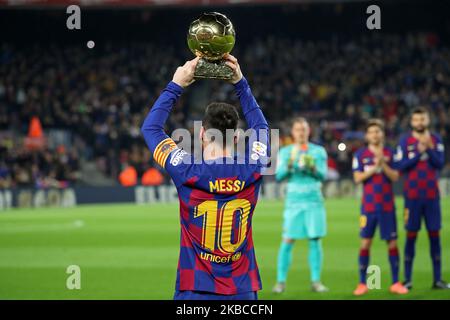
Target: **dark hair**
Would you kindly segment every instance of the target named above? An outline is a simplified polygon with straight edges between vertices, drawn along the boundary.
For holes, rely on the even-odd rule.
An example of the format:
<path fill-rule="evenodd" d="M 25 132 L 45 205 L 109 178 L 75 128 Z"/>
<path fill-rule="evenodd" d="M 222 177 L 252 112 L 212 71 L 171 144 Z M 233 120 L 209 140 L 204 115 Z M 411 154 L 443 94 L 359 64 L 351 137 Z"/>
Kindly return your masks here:
<path fill-rule="evenodd" d="M 415 108 L 414 108 L 411 113 L 411 116 L 415 114 L 429 114 L 429 113 L 428 109 L 422 106 L 420 106 Z"/>
<path fill-rule="evenodd" d="M 202 121 L 202 125 L 206 130 L 210 129 L 214 129 L 218 130 L 222 133 L 223 137 L 223 143 L 225 143 L 226 137 L 226 130 L 231 129 L 236 130 L 238 125 L 239 118 L 239 114 L 234 106 L 226 103 L 220 102 L 214 102 L 209 104 L 206 108 L 204 117 Z"/>
<path fill-rule="evenodd" d="M 378 119 L 371 119 L 367 121 L 366 128 L 365 127 L 366 133 L 371 127 L 376 126 L 383 131 L 384 131 L 385 127 L 384 122 L 382 120 Z"/>

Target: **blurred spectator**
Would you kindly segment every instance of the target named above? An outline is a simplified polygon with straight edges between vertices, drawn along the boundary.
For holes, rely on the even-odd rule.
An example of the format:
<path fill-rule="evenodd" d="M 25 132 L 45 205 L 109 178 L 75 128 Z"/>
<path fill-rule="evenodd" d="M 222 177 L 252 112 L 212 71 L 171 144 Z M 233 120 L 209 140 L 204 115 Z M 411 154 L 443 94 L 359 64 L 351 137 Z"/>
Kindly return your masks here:
<path fill-rule="evenodd" d="M 160 171 L 155 168 L 150 168 L 146 170 L 142 176 L 142 182 L 141 180 L 142 185 L 151 186 L 155 186 L 160 185 L 164 182 L 164 178 Z"/>
<path fill-rule="evenodd" d="M 119 180 L 121 185 L 125 187 L 128 187 L 137 185 L 137 173 L 136 169 L 132 166 L 127 166 L 120 172 L 119 176 Z"/>
<path fill-rule="evenodd" d="M 0 162 L 0 189 L 5 188 L 10 188 L 11 186 L 11 176 L 10 172 L 8 168 L 4 162 Z"/>
<path fill-rule="evenodd" d="M 75 45 L 34 45 L 24 50 L 9 44 L 1 44 L 1 51 L 6 58 L 0 62 L 0 129 L 25 135 L 28 122 L 34 116 L 38 116 L 44 129 L 59 129 L 71 131 L 79 143 L 74 143 L 63 150 L 25 151 L 16 146 L 0 150 L 1 171 L 0 186 L 45 186 L 75 183 L 79 178 L 80 160 L 94 160 L 102 173 L 115 179 L 119 178 L 121 168 L 129 164 L 140 178 L 152 164 L 151 156 L 138 130 L 151 103 L 170 79 L 174 70 L 183 60 L 175 46 L 162 48 L 156 43 L 144 43 L 136 42 L 126 46 L 112 43 L 95 46 L 95 53 Z M 239 58 L 243 71 L 251 84 L 253 92 L 268 118 L 271 128 L 281 128 L 284 142 L 289 142 L 289 119 L 296 115 L 306 116 L 312 125 L 312 140 L 324 145 L 333 161 L 332 169 L 342 177 L 351 173 L 351 153 L 363 143 L 364 121 L 372 116 L 385 119 L 388 142 L 394 146 L 400 134 L 408 130 L 408 112 L 416 105 L 427 105 L 433 113 L 433 127 L 445 140 L 448 160 L 450 149 L 450 49 L 440 44 L 438 35 L 427 33 L 416 33 L 405 36 L 373 33 L 358 38 L 305 41 L 295 38 L 266 35 L 264 39 L 255 37 L 252 41 L 240 43 L 233 53 Z M 192 130 L 192 120 L 199 118 L 188 89 L 178 104 L 184 107 L 175 107 L 167 125 L 167 131 L 182 127 Z M 219 81 L 209 81 L 207 101 L 223 100 L 238 104 L 232 87 Z M 342 141 L 347 147 L 340 152 L 337 147 Z"/>

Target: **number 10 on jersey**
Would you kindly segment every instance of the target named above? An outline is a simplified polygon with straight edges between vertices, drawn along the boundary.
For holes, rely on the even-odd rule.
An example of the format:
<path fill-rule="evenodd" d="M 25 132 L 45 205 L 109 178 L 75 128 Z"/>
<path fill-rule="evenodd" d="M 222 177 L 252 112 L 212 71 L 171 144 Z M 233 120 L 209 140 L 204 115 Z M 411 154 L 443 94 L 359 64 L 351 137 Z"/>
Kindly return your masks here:
<path fill-rule="evenodd" d="M 245 199 L 235 199 L 224 203 L 219 209 L 219 202 L 216 200 L 208 200 L 203 202 L 194 208 L 194 219 L 203 216 L 202 237 L 202 246 L 210 251 L 214 251 L 216 244 L 216 237 L 217 239 L 217 246 L 220 251 L 224 253 L 234 253 L 244 241 L 246 236 L 249 213 L 250 213 L 251 203 Z M 239 215 L 238 224 L 238 234 L 233 237 L 238 240 L 232 244 L 232 232 L 235 214 L 235 213 Z"/>

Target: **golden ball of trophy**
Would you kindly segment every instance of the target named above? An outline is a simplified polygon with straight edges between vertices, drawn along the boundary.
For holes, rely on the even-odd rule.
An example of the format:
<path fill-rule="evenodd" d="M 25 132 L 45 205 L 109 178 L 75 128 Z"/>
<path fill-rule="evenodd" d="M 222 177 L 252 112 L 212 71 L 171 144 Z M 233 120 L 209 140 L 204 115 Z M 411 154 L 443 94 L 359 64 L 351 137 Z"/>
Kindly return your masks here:
<path fill-rule="evenodd" d="M 212 12 L 208 13 L 204 13 L 197 19 L 191 23 L 189 29 L 187 37 L 188 46 L 193 53 L 201 58 L 198 63 L 195 72 L 195 78 L 208 78 L 228 80 L 232 78 L 233 73 L 232 69 L 225 64 L 224 55 L 228 53 L 233 49 L 235 42 L 235 32 L 232 22 L 224 15 L 217 12 Z"/>

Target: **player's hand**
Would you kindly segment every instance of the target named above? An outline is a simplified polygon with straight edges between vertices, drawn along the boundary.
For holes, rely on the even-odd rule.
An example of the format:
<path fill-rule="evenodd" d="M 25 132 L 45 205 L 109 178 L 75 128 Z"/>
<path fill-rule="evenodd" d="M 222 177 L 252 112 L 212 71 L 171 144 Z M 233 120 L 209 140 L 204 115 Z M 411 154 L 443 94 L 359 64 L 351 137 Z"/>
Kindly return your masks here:
<path fill-rule="evenodd" d="M 194 76 L 195 69 L 199 59 L 201 58 L 197 57 L 193 59 L 188 61 L 182 66 L 178 67 L 174 74 L 172 81 L 182 87 L 185 88 L 191 84 L 195 81 Z"/>
<path fill-rule="evenodd" d="M 297 152 L 296 147 L 294 147 L 291 152 L 290 157 L 288 161 L 288 172 L 293 172 L 294 170 L 294 166 L 295 158 L 297 158 L 298 154 L 298 150 Z"/>
<path fill-rule="evenodd" d="M 288 170 L 288 172 L 291 172 L 293 169 L 293 163 L 292 159 L 289 159 L 288 162 L 287 166 Z"/>
<path fill-rule="evenodd" d="M 418 148 L 417 148 L 420 154 L 421 153 L 422 153 L 426 151 L 428 147 L 427 146 L 425 143 L 421 142 L 418 143 Z"/>
<path fill-rule="evenodd" d="M 310 170 L 312 171 L 315 166 L 315 161 L 313 157 L 314 156 L 309 155 L 305 155 L 304 158 L 305 167 Z"/>
<path fill-rule="evenodd" d="M 424 142 L 425 146 L 430 149 L 433 149 L 434 148 L 434 144 L 430 134 L 428 133 L 425 137 Z"/>
<path fill-rule="evenodd" d="M 228 81 L 232 83 L 233 84 L 235 84 L 241 80 L 243 76 L 237 59 L 233 56 L 230 54 L 226 54 L 224 57 L 225 61 L 226 59 L 226 63 L 233 71 L 233 76 L 231 80 Z"/>
<path fill-rule="evenodd" d="M 380 168 L 381 164 L 382 164 L 382 160 L 380 159 L 383 159 L 379 156 L 375 156 L 377 157 L 374 157 L 374 167 L 376 168 Z"/>
<path fill-rule="evenodd" d="M 424 150 L 420 152 L 422 152 L 429 148 L 429 149 L 433 149 L 434 147 L 433 141 L 428 131 L 427 133 L 422 136 L 419 140 L 419 145 L 422 144 L 424 149 Z"/>

